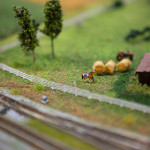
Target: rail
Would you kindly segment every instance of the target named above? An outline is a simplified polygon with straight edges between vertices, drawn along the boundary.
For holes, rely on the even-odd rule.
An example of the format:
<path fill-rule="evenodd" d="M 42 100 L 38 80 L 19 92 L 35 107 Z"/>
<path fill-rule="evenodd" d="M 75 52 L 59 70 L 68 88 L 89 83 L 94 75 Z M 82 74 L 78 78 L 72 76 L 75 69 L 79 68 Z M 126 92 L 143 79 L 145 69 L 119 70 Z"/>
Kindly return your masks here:
<path fill-rule="evenodd" d="M 1 115 L 0 116 L 0 129 L 10 134 L 27 143 L 33 147 L 40 150 L 44 150 L 48 149 L 55 150 L 68 150 L 71 148 L 68 148 L 57 142 L 53 139 L 48 138 L 34 131 L 16 123 L 6 118 Z"/>
<path fill-rule="evenodd" d="M 150 145 L 150 139 L 142 136 L 130 134 L 126 134 L 122 132 L 116 132 L 112 130 L 108 130 L 94 125 L 91 125 L 66 118 L 61 116 L 57 116 L 40 111 L 34 108 L 24 104 L 6 96 L 2 95 L 0 95 L 0 103 L 15 110 L 16 111 L 23 114 L 37 119 L 45 123 L 53 126 L 59 129 L 72 134 L 73 135 L 82 139 L 89 143 L 90 143 L 99 148 L 103 148 L 109 150 L 109 149 L 116 150 L 124 150 L 128 149 L 139 150 L 148 150 Z"/>

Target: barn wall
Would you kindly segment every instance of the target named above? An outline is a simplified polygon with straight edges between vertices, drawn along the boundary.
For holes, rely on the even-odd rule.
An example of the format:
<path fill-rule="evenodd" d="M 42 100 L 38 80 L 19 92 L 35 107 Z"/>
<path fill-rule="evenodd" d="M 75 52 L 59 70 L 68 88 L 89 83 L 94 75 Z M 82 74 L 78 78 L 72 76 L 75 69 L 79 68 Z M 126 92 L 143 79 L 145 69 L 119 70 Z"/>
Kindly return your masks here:
<path fill-rule="evenodd" d="M 146 84 L 150 86 L 150 72 L 145 72 L 141 73 L 136 73 L 138 74 L 139 82 L 143 84 Z"/>

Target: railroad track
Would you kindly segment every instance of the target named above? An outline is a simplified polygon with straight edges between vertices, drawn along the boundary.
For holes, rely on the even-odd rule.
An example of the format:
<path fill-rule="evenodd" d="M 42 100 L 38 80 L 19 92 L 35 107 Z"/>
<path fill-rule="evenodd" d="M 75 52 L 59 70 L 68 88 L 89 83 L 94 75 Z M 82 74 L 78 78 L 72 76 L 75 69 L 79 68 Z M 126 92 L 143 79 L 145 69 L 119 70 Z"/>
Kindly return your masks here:
<path fill-rule="evenodd" d="M 27 105 L 12 99 L 0 94 L 0 103 L 9 107 L 22 114 L 27 115 L 33 118 L 35 118 L 47 124 L 48 124 L 73 135 L 95 146 L 100 149 L 101 148 L 105 150 L 149 150 L 150 144 L 150 143 L 149 139 L 140 139 L 140 138 L 122 134 L 111 131 L 106 130 L 93 126 L 87 125 L 83 123 L 68 119 L 58 116 L 47 114 Z"/>
<path fill-rule="evenodd" d="M 65 149 L 71 150 L 69 149 L 68 148 L 63 146 L 64 145 L 61 145 L 52 139 L 50 141 L 50 139 L 45 137 L 40 134 L 36 133 L 36 132 L 24 127 L 25 126 L 22 126 L 11 121 L 7 119 L 1 115 L 0 116 L 0 129 L 14 136 L 27 143 L 33 147 L 39 150 L 49 150 L 47 149 L 54 150 L 67 150 Z"/>

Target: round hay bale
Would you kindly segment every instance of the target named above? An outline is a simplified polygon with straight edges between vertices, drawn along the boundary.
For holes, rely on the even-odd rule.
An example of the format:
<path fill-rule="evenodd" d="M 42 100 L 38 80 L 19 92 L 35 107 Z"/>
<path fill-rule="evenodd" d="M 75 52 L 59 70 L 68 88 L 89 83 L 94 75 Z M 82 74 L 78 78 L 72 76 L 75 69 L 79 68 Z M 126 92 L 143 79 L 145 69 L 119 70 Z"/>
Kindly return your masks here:
<path fill-rule="evenodd" d="M 113 60 L 110 60 L 110 62 L 109 60 L 105 66 L 105 73 L 110 74 L 114 74 L 115 68 L 116 70 L 116 65 Z"/>
<path fill-rule="evenodd" d="M 101 61 L 97 61 L 93 64 L 93 68 L 98 75 L 102 74 L 103 73 L 105 68 L 103 62 Z"/>
<path fill-rule="evenodd" d="M 128 59 L 122 59 L 122 61 L 121 61 L 117 64 L 117 68 L 118 68 L 120 72 L 124 72 L 130 69 L 131 65 L 131 61 Z"/>

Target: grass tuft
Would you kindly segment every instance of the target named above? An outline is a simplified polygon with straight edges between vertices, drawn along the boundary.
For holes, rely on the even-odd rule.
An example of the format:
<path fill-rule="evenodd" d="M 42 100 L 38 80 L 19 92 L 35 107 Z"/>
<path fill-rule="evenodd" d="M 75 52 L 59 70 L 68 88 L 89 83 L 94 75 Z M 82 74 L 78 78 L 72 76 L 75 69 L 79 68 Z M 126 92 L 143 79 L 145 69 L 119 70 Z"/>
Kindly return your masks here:
<path fill-rule="evenodd" d="M 46 87 L 38 83 L 36 83 L 34 87 L 34 90 L 37 91 L 43 91 Z"/>
<path fill-rule="evenodd" d="M 14 88 L 11 89 L 11 94 L 16 95 L 20 95 L 21 93 L 22 92 L 18 89 Z"/>
<path fill-rule="evenodd" d="M 125 124 L 130 126 L 134 124 L 134 118 L 131 116 L 127 116 L 123 118 L 123 121 Z"/>

